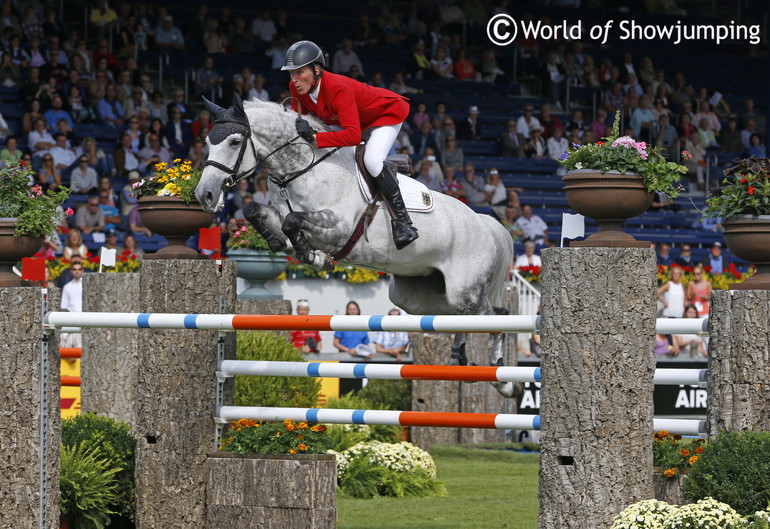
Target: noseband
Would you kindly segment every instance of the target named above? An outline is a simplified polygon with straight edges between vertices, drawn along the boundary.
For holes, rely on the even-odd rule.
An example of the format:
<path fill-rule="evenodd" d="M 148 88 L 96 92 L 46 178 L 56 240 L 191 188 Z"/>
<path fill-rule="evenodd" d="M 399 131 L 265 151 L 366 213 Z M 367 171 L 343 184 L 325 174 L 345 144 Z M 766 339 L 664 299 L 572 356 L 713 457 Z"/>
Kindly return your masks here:
<path fill-rule="evenodd" d="M 223 183 L 223 188 L 233 188 L 237 182 L 255 171 L 260 164 L 260 160 L 258 156 L 253 142 L 251 136 L 250 125 L 239 120 L 217 120 L 214 124 L 225 123 L 237 125 L 243 128 L 242 134 L 245 138 L 241 145 L 235 164 L 232 168 L 226 166 L 214 160 L 208 159 L 204 162 L 204 167 L 208 166 L 212 166 L 226 173 L 228 176 Z M 238 173 L 244 156 L 247 145 L 250 145 L 255 159 L 255 166 L 248 170 Z"/>

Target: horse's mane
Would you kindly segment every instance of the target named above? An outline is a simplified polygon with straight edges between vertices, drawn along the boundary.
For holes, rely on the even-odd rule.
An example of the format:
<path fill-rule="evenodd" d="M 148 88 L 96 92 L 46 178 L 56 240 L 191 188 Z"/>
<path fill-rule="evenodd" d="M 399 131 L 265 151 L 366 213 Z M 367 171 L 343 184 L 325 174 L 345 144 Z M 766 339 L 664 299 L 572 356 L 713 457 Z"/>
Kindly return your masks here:
<path fill-rule="evenodd" d="M 260 120 L 270 119 L 270 122 L 266 123 L 260 122 L 259 126 L 271 129 L 278 129 L 283 128 L 288 130 L 290 129 L 293 134 L 295 130 L 294 124 L 297 118 L 297 112 L 290 109 L 285 111 L 282 104 L 270 101 L 265 101 L 257 99 L 244 100 L 244 109 L 249 117 L 251 110 L 259 112 Z M 306 119 L 315 130 L 329 132 L 332 128 L 312 114 L 309 113 L 301 116 Z"/>

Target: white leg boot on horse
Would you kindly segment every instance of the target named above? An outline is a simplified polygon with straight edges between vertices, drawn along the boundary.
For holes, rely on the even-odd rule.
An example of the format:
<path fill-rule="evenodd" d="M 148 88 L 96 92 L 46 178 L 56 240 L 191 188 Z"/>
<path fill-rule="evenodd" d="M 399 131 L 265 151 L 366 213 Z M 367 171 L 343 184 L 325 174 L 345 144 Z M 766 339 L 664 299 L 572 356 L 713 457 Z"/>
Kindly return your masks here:
<path fill-rule="evenodd" d="M 383 164 L 383 168 L 379 175 L 375 177 L 375 181 L 379 187 L 386 202 L 394 218 L 391 223 L 392 224 L 393 238 L 397 249 L 401 250 L 419 237 L 417 230 L 413 226 L 399 189 L 395 166 L 386 160 Z"/>

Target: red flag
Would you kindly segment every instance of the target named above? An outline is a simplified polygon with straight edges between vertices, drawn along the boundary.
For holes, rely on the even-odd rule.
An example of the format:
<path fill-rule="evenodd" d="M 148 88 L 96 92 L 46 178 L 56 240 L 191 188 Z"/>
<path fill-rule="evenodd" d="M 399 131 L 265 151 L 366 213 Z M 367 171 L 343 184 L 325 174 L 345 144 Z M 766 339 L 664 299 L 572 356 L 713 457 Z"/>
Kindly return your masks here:
<path fill-rule="evenodd" d="M 41 281 L 45 279 L 45 258 L 22 258 L 22 280 Z"/>
<path fill-rule="evenodd" d="M 211 250 L 220 251 L 221 249 L 220 229 L 217 227 L 213 228 L 200 228 L 199 233 L 200 233 L 199 240 L 199 249 L 202 250 L 206 249 Z"/>

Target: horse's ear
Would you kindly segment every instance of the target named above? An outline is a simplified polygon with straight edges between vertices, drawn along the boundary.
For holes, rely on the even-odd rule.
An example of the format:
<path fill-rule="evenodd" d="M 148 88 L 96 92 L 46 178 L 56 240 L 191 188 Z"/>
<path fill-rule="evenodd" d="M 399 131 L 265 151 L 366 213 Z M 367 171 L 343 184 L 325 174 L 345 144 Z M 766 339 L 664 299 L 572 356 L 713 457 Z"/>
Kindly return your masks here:
<path fill-rule="evenodd" d="M 208 100 L 205 96 L 201 96 L 205 104 L 212 116 L 212 121 L 215 121 L 222 114 L 227 111 L 225 109 Z"/>
<path fill-rule="evenodd" d="M 243 101 L 239 94 L 234 93 L 233 98 L 233 107 L 234 117 L 241 119 L 248 124 L 248 119 L 245 112 L 243 105 Z"/>

